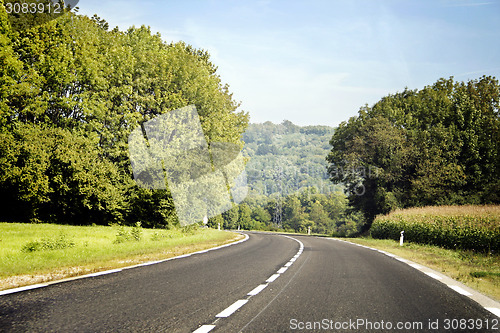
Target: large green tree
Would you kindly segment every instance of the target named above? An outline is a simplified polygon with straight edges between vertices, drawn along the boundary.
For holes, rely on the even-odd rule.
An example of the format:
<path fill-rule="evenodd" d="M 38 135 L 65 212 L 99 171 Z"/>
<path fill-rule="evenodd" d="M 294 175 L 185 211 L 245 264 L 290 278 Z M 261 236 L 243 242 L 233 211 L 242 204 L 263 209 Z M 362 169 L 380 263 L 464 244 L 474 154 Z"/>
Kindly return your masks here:
<path fill-rule="evenodd" d="M 241 135 L 248 124 L 248 114 L 238 110 L 239 104 L 234 101 L 227 85 L 223 84 L 206 51 L 196 49 L 184 43 L 165 43 L 159 34 L 153 34 L 148 27 L 132 27 L 126 31 L 110 30 L 106 21 L 96 16 L 91 18 L 71 13 L 33 27 L 12 31 L 3 5 L 0 1 L 0 136 L 0 197 L 12 207 L 25 207 L 0 211 L 0 218 L 22 221 L 32 219 L 81 224 L 119 222 L 133 224 L 139 219 L 146 226 L 167 226 L 177 223 L 173 202 L 169 190 L 151 190 L 139 188 L 133 181 L 128 148 L 128 137 L 133 130 L 143 123 L 175 109 L 195 104 L 208 142 L 228 142 L 242 147 Z"/>
<path fill-rule="evenodd" d="M 369 224 L 375 215 L 388 212 L 394 208 L 437 204 L 500 203 L 500 123 L 499 112 L 500 88 L 497 79 L 483 75 L 480 79 L 466 82 L 455 82 L 453 78 L 441 80 L 420 90 L 408 90 L 385 97 L 371 107 L 362 107 L 357 116 L 340 124 L 330 142 L 332 148 L 327 157 L 331 181 L 344 184 L 349 192 L 350 203 L 364 213 Z"/>

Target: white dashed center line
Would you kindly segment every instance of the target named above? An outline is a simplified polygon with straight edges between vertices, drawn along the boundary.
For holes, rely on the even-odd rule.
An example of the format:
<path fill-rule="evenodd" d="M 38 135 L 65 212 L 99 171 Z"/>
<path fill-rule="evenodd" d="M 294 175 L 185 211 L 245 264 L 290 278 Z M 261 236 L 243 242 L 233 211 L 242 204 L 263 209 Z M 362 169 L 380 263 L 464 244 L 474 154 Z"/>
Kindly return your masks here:
<path fill-rule="evenodd" d="M 246 295 L 253 296 L 254 296 L 258 294 L 259 293 L 269 285 L 267 284 L 264 284 L 260 285 L 255 288 Z"/>
<path fill-rule="evenodd" d="M 304 246 L 302 242 L 294 238 L 287 236 L 283 236 L 296 241 L 300 244 L 299 250 L 292 259 L 291 259 L 282 267 L 274 274 L 272 275 L 265 281 L 266 283 L 258 286 L 252 290 L 247 294 L 247 299 L 241 299 L 237 301 L 227 308 L 215 316 L 217 319 L 210 325 L 203 325 L 192 333 L 204 333 L 209 332 L 216 327 L 215 323 L 221 318 L 227 318 L 248 302 L 251 297 L 258 294 L 268 286 L 268 284 L 273 282 L 290 267 L 303 252 Z"/>
<path fill-rule="evenodd" d="M 224 318 L 228 317 L 232 314 L 242 306 L 249 301 L 247 300 L 238 300 L 230 306 L 215 316 L 218 318 Z"/>
<path fill-rule="evenodd" d="M 214 327 L 215 329 L 215 325 L 204 325 L 202 326 L 193 332 L 194 333 L 205 333 L 210 332 Z"/>

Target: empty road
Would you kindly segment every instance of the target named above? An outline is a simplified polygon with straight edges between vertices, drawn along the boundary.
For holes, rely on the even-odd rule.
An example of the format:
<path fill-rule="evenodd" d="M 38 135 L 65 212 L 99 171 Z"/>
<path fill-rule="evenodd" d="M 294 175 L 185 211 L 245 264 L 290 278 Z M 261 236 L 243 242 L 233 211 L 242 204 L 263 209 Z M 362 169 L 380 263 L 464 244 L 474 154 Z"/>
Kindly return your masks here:
<path fill-rule="evenodd" d="M 389 332 L 500 332 L 499 318 L 478 304 L 436 280 L 402 262 L 378 252 L 331 239 L 301 236 L 257 233 L 247 233 L 250 239 L 238 244 L 156 264 L 128 269 L 109 274 L 50 285 L 46 287 L 0 296 L 0 331 L 5 332 L 262 332 Z M 461 330 L 462 323 L 469 326 Z"/>

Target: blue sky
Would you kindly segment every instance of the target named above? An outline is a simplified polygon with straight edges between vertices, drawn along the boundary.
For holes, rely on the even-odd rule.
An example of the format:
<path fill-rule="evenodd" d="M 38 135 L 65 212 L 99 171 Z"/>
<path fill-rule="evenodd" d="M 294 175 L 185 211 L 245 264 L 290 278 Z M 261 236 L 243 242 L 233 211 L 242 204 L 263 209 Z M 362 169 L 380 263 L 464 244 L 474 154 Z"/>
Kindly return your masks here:
<path fill-rule="evenodd" d="M 95 13 L 109 22 L 110 26 L 124 30 L 131 26 L 148 25 L 167 42 L 180 40 L 209 52 L 223 82 L 228 83 L 235 99 L 242 102 L 241 109 L 249 112 L 252 122 L 272 121 L 278 123 L 287 119 L 299 125 L 313 125 L 320 124 L 334 126 L 356 114 L 360 107 L 366 104 L 371 105 L 387 94 L 408 88 L 415 89 L 431 84 L 440 78 L 452 76 L 461 81 L 492 75 L 500 79 L 500 0 L 368 1 L 234 1 L 193 1 L 83 0 L 78 4 L 80 13 L 91 16 Z"/>

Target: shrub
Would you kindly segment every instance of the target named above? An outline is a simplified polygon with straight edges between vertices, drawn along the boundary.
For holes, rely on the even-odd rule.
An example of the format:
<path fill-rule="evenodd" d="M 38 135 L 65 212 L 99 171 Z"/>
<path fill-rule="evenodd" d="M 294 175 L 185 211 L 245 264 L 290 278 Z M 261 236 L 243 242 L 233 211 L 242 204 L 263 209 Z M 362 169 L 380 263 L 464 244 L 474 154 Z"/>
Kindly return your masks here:
<path fill-rule="evenodd" d="M 120 226 L 117 232 L 115 241 L 113 243 L 117 244 L 122 243 L 129 240 L 130 238 L 129 234 L 125 228 L 126 227 Z"/>
<path fill-rule="evenodd" d="M 182 233 L 187 234 L 192 234 L 196 233 L 199 229 L 199 224 L 195 224 L 197 223 L 193 224 L 192 224 L 184 226 L 181 229 Z"/>
<path fill-rule="evenodd" d="M 117 244 L 132 240 L 136 241 L 140 241 L 142 236 L 142 231 L 141 222 L 136 222 L 135 226 L 129 231 L 123 226 L 119 226 L 118 229 L 115 241 L 113 243 Z"/>
<path fill-rule="evenodd" d="M 141 222 L 136 222 L 135 227 L 133 227 L 131 231 L 131 235 L 132 239 L 136 241 L 140 241 L 141 239 L 142 233 Z"/>

